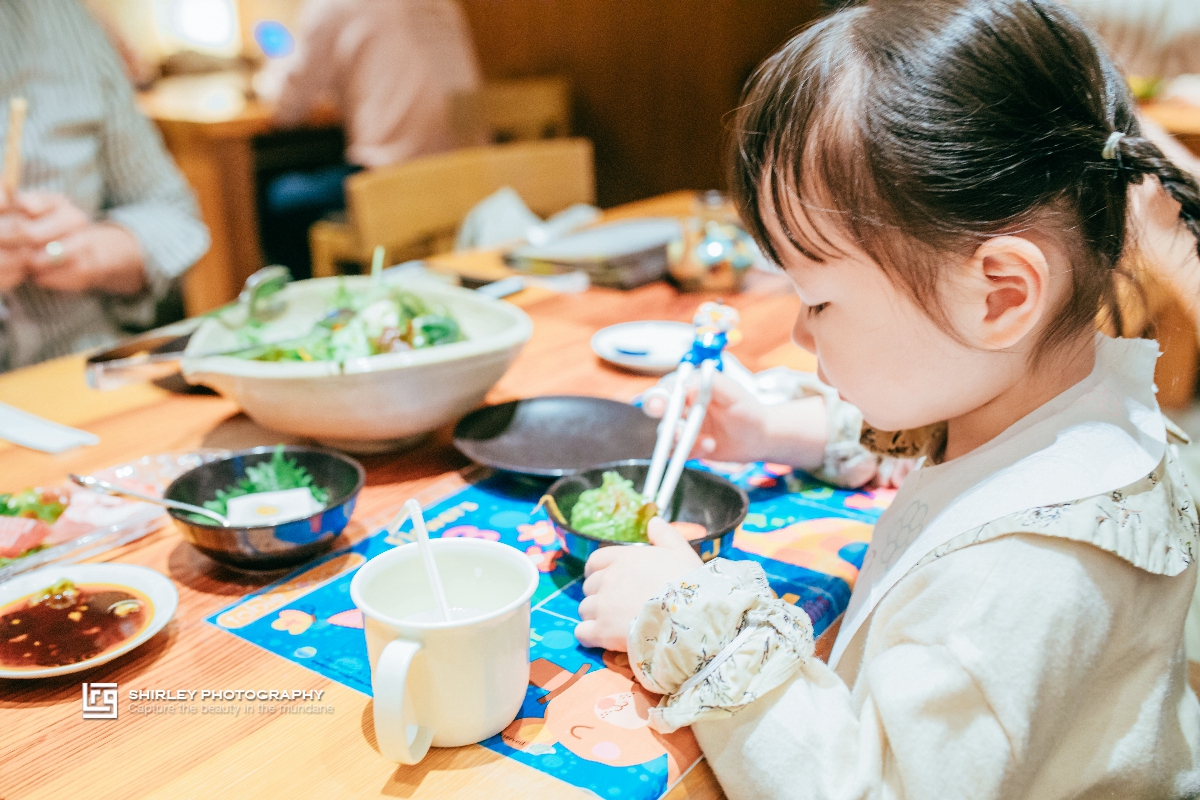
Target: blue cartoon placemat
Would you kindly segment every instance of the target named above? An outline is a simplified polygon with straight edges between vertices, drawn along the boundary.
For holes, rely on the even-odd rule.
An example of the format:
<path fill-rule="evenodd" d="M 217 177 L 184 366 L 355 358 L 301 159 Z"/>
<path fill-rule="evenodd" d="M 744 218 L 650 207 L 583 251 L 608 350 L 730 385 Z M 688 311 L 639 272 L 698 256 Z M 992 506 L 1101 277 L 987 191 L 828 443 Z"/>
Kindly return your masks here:
<path fill-rule="evenodd" d="M 431 535 L 489 538 L 522 549 L 542 572 L 531 615 L 531 680 L 519 717 L 503 732 L 480 745 L 603 797 L 653 800 L 664 794 L 701 756 L 690 729 L 663 736 L 648 727 L 646 710 L 658 702 L 633 679 L 626 656 L 580 647 L 573 634 L 581 598 L 581 564 L 564 557 L 556 532 L 543 512 L 530 513 L 547 484 L 497 473 L 459 490 L 424 510 Z M 701 462 L 694 465 L 721 473 L 748 491 L 752 503 L 732 548 L 720 556 L 760 562 L 778 596 L 805 609 L 819 636 L 844 612 L 875 521 L 892 496 L 890 492 L 852 492 L 834 489 L 776 464 L 728 465 Z M 349 587 L 354 570 L 374 555 L 410 540 L 411 524 L 406 524 L 393 540 L 383 530 L 347 549 L 338 551 L 211 616 L 208 622 L 252 643 L 370 696 L 370 674 L 361 615 L 350 600 Z"/>

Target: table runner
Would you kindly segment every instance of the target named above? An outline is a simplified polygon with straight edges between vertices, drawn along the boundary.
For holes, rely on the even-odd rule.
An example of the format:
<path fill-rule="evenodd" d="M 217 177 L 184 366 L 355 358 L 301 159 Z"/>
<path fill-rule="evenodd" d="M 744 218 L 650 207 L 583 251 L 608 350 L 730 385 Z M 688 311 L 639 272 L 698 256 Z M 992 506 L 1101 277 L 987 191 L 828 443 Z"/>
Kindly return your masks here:
<path fill-rule="evenodd" d="M 559 538 L 543 511 L 530 513 L 548 484 L 503 473 L 488 473 L 424 509 L 432 536 L 489 538 L 522 549 L 542 573 L 531 613 L 531 676 L 526 698 L 517 719 L 505 731 L 480 745 L 605 798 L 652 800 L 661 796 L 701 758 L 690 729 L 663 736 L 645 725 L 645 709 L 658 700 L 633 680 L 626 656 L 580 646 L 573 634 L 582 597 L 581 564 L 564 556 Z M 893 492 L 852 492 L 828 487 L 778 464 L 737 465 L 695 462 L 691 465 L 723 474 L 749 492 L 751 509 L 724 557 L 761 563 L 776 594 L 808 612 L 818 637 L 844 612 L 874 524 Z M 382 530 L 347 548 L 339 549 L 208 617 L 208 623 L 364 694 L 372 694 L 361 614 L 350 601 L 349 586 L 355 569 L 376 554 L 411 540 L 411 523 L 406 523 L 394 538 Z"/>

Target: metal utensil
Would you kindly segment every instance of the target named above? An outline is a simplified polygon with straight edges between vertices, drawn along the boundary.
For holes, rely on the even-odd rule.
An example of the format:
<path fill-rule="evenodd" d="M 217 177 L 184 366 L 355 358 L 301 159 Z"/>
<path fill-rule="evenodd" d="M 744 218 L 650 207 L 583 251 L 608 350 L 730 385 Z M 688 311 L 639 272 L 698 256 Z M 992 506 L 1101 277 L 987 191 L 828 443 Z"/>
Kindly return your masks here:
<path fill-rule="evenodd" d="M 238 299 L 238 304 L 246 308 L 248 319 L 258 322 L 266 322 L 279 316 L 286 308 L 286 302 L 278 294 L 292 279 L 291 273 L 286 267 L 279 265 L 271 265 L 258 270 L 247 279 Z"/>
<path fill-rule="evenodd" d="M 200 515 L 213 520 L 225 528 L 233 527 L 226 517 L 218 513 L 203 507 L 145 494 L 123 488 L 92 476 L 83 476 L 71 473 L 68 478 L 81 487 L 94 491 L 110 495 L 127 497 L 142 501 L 189 513 Z"/>
<path fill-rule="evenodd" d="M 191 336 L 207 318 L 214 317 L 227 327 L 237 328 L 247 320 L 265 322 L 278 316 L 286 307 L 286 301 L 278 294 L 292 278 L 286 267 L 274 265 L 259 270 L 247 279 L 237 301 L 214 312 L 171 324 L 122 341 L 113 347 L 89 357 L 86 366 L 87 382 L 92 389 L 107 390 L 138 382 L 149 382 L 178 372 L 177 363 L 181 358 Z M 235 324 L 224 315 L 238 308 L 245 308 L 245 316 Z"/>

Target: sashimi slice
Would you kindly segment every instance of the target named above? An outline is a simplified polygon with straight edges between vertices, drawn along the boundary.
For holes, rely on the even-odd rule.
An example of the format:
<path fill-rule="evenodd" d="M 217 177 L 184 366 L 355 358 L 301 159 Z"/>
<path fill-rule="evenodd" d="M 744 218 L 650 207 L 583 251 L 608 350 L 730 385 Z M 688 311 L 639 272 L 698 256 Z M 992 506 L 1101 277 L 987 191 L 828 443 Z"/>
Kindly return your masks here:
<path fill-rule="evenodd" d="M 50 527 L 44 522 L 35 518 L 0 516 L 0 558 L 13 558 L 19 556 L 26 551 L 43 543 L 50 532 Z"/>
<path fill-rule="evenodd" d="M 50 546 L 69 541 L 99 529 L 120 523 L 147 507 L 146 503 L 108 496 L 88 491 L 75 491 L 67 508 L 51 528 L 45 543 Z"/>

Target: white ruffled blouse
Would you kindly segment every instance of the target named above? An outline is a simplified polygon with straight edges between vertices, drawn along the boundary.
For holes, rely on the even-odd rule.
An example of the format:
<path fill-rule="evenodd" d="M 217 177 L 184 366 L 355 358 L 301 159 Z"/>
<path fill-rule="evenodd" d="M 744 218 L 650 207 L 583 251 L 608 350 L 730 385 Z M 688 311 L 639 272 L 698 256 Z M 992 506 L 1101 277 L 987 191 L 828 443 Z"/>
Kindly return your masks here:
<path fill-rule="evenodd" d="M 884 595 L 843 651 L 836 671 L 813 656 L 812 626 L 803 611 L 774 597 L 758 564 L 714 559 L 648 602 L 629 628 L 629 658 L 642 684 L 663 696 L 650 724 L 664 732 L 689 724 L 730 798 L 963 798 L 1191 797 L 1200 792 L 1200 704 L 1188 686 L 1182 629 L 1196 579 L 1197 515 L 1172 448 L 1167 446 L 1159 466 L 1128 486 L 1077 500 L 1026 509 L 966 530 L 929 551 Z M 919 438 L 937 442 L 933 428 Z"/>

